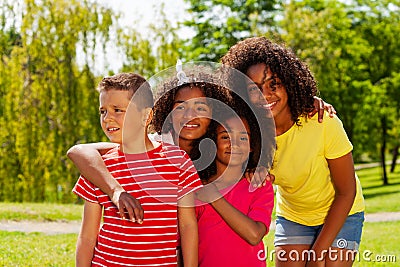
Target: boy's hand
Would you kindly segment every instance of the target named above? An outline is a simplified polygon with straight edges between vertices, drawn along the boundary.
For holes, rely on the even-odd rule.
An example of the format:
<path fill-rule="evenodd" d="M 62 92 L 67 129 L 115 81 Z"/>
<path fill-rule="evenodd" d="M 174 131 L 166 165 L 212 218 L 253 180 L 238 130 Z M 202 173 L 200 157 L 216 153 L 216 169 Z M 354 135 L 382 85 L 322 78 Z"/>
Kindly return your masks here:
<path fill-rule="evenodd" d="M 128 219 L 134 222 L 141 224 L 143 223 L 144 213 L 143 209 L 139 201 L 131 195 L 125 191 L 120 191 L 114 193 L 112 201 L 117 207 L 119 211 L 120 215 L 122 219 Z M 127 212 L 130 218 L 126 218 L 125 213 Z"/>
<path fill-rule="evenodd" d="M 323 121 L 324 110 L 326 110 L 331 118 L 332 117 L 336 114 L 336 112 L 335 108 L 330 104 L 323 101 L 321 98 L 314 96 L 314 110 L 309 113 L 308 116 L 310 118 L 313 116 L 318 112 L 318 121 L 321 122 Z"/>
<path fill-rule="evenodd" d="M 269 174 L 267 168 L 263 167 L 264 166 L 260 166 L 255 169 L 250 170 L 246 170 L 245 174 L 244 175 L 246 179 L 250 182 L 252 187 L 254 188 L 258 188 L 266 185 L 267 181 L 273 183 L 275 178 L 272 174 Z"/>

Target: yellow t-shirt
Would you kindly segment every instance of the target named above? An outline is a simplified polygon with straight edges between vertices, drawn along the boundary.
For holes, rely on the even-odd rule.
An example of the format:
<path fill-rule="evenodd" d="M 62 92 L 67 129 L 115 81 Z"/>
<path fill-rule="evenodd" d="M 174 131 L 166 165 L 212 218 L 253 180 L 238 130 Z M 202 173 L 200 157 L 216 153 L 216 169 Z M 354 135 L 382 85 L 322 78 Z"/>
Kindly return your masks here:
<path fill-rule="evenodd" d="M 276 211 L 277 215 L 298 223 L 309 226 L 322 225 L 334 198 L 335 192 L 331 179 L 327 161 L 326 159 L 334 159 L 343 156 L 352 151 L 353 147 L 349 140 L 341 122 L 337 117 L 331 118 L 326 113 L 322 123 L 318 122 L 317 115 L 310 119 L 300 118 L 301 126 L 293 125 L 288 131 L 281 135 L 276 137 L 277 148 L 271 173 L 275 176 L 275 182 L 277 189 Z M 356 175 L 357 189 L 357 193 L 351 210 L 349 214 L 364 211 L 364 201 L 362 193 L 361 185 Z"/>

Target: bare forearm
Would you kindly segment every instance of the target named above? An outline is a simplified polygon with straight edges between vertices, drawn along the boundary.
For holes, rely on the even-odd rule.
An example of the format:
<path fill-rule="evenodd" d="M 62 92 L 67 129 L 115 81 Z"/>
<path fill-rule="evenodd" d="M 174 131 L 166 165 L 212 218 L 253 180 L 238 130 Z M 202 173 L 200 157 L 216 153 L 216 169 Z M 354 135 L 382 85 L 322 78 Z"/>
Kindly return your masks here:
<path fill-rule="evenodd" d="M 182 253 L 184 265 L 186 267 L 190 266 L 197 267 L 198 265 L 198 235 L 197 224 L 195 225 L 189 225 L 181 226 L 180 228 Z"/>
<path fill-rule="evenodd" d="M 115 193 L 123 191 L 121 186 L 109 172 L 104 163 L 101 157 L 100 153 L 112 148 L 117 145 L 113 143 L 97 143 L 95 144 L 86 144 L 76 145 L 69 149 L 67 155 L 73 162 L 77 167 L 82 175 L 90 181 L 97 186 L 111 198 L 113 198 Z"/>
<path fill-rule="evenodd" d="M 319 235 L 314 244 L 313 249 L 317 251 L 327 250 L 331 245 L 337 235 L 342 227 L 348 216 L 348 214 L 352 206 L 354 199 L 354 195 L 345 195 L 337 196 L 333 202 L 331 207 L 325 220 L 324 225 Z"/>
<path fill-rule="evenodd" d="M 91 266 L 91 262 L 93 258 L 94 250 L 94 244 L 91 243 L 84 240 L 80 238 L 78 238 L 76 253 L 76 267 L 89 267 Z"/>
<path fill-rule="evenodd" d="M 102 207 L 98 204 L 85 201 L 81 229 L 77 239 L 76 256 L 76 266 L 82 267 L 87 266 L 91 266 L 91 262 L 94 254 L 94 250 L 96 243 L 100 225 L 102 212 Z"/>
<path fill-rule="evenodd" d="M 331 177 L 336 192 L 335 197 L 328 213 L 323 227 L 314 245 L 315 250 L 321 250 L 328 249 L 343 225 L 352 207 L 356 194 L 356 183 L 354 171 L 354 166 L 351 153 L 349 153 L 337 159 L 328 160 L 328 164 L 330 169 Z"/>
<path fill-rule="evenodd" d="M 179 225 L 179 229 L 181 240 L 181 246 L 183 261 L 185 267 L 198 267 L 198 230 L 197 221 L 195 215 L 194 207 L 179 207 L 178 209 L 179 221 L 178 219 Z"/>
<path fill-rule="evenodd" d="M 262 239 L 266 233 L 267 229 L 263 223 L 255 221 L 250 218 L 238 210 L 234 207 L 222 197 L 211 203 L 213 207 L 229 226 L 240 236 L 247 242 L 252 245 L 257 245 Z"/>

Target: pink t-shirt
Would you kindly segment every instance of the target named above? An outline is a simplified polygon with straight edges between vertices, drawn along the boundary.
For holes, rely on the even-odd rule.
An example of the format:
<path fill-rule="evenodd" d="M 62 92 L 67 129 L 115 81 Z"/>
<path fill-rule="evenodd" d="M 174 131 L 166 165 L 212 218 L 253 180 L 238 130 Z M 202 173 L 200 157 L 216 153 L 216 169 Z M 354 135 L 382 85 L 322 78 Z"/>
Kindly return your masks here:
<path fill-rule="evenodd" d="M 196 206 L 196 213 L 198 221 L 199 241 L 199 267 L 227 266 L 232 267 L 250 267 L 266 266 L 264 245 L 262 241 L 257 245 L 253 246 L 248 243 L 232 230 L 210 204 Z M 271 183 L 252 192 L 249 189 L 249 183 L 246 179 L 242 179 L 236 184 L 221 191 L 227 201 L 236 208 L 249 217 L 254 220 L 264 223 L 268 233 L 271 220 L 271 215 L 274 203 L 274 195 Z"/>

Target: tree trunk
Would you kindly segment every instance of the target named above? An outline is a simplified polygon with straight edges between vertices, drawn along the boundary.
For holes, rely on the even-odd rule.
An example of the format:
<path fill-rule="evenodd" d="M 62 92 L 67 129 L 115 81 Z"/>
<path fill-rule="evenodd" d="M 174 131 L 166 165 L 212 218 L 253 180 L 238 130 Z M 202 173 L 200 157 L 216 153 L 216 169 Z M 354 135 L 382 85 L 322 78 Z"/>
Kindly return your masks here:
<path fill-rule="evenodd" d="M 399 153 L 399 151 L 400 145 L 397 145 L 393 150 L 392 156 L 393 154 L 392 161 L 390 171 L 390 173 L 393 173 L 395 169 L 396 164 Z"/>
<path fill-rule="evenodd" d="M 386 118 L 384 117 L 381 118 L 382 135 L 382 139 L 381 154 L 381 161 L 383 172 L 383 183 L 384 185 L 388 185 L 388 179 L 386 169 L 385 159 L 386 141 L 387 128 L 386 125 Z"/>

